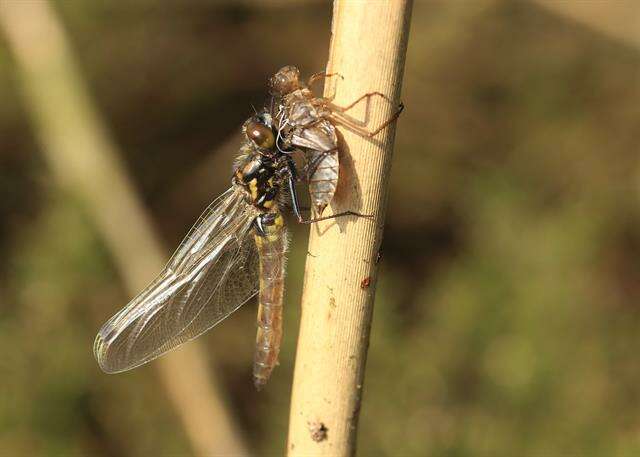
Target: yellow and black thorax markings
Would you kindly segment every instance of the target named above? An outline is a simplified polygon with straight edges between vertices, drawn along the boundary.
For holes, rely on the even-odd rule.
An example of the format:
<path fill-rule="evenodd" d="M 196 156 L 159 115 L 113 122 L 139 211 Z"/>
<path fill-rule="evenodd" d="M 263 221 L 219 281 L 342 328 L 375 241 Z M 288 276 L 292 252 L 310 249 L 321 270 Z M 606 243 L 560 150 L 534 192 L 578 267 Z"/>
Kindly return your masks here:
<path fill-rule="evenodd" d="M 247 161 L 236 169 L 235 174 L 236 181 L 247 191 L 251 204 L 262 210 L 269 210 L 275 207 L 280 189 L 280 184 L 276 176 L 277 167 L 270 158 L 261 155 L 249 156 Z"/>

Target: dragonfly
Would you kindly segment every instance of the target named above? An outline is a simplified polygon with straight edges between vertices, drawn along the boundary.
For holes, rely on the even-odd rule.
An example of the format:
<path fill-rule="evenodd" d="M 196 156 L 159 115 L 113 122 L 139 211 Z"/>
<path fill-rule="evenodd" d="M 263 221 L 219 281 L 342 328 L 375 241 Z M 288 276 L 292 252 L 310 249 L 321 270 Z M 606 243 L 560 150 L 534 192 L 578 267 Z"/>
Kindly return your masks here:
<path fill-rule="evenodd" d="M 332 200 L 337 188 L 339 176 L 339 148 L 335 125 L 342 125 L 365 137 L 374 137 L 398 118 L 404 108 L 404 104 L 400 104 L 396 112 L 375 129 L 371 130 L 346 116 L 347 112 L 361 102 L 374 96 L 387 97 L 379 92 L 366 93 L 347 106 L 341 107 L 333 104 L 330 98 L 316 96 L 311 89 L 312 85 L 321 79 L 341 75 L 322 72 L 313 74 L 306 83 L 301 78 L 299 69 L 291 64 L 278 70 L 269 80 L 270 91 L 274 99 L 273 116 L 278 126 L 277 146 L 282 151 L 288 151 L 294 148 L 299 148 L 305 153 L 307 161 L 304 173 L 308 182 L 311 200 L 317 215 L 321 215 Z"/>
<path fill-rule="evenodd" d="M 279 123 L 273 117 L 284 109 L 274 110 L 273 99 L 270 107 L 257 112 L 243 124 L 239 155 L 235 162 L 230 188 L 212 202 L 187 234 L 164 268 L 153 281 L 101 327 L 94 342 L 94 355 L 101 369 L 107 373 L 117 373 L 130 370 L 147 363 L 182 344 L 199 336 L 222 321 L 255 296 L 258 296 L 257 330 L 253 368 L 253 381 L 258 390 L 265 386 L 277 364 L 283 335 L 282 325 L 285 267 L 289 238 L 283 214 L 286 207 L 290 206 L 298 222 L 308 224 L 344 216 L 372 217 L 351 211 L 304 219 L 299 202 L 296 185 L 301 179 L 292 155 L 296 151 L 277 143 L 295 137 L 282 125 L 294 122 L 282 113 Z"/>
<path fill-rule="evenodd" d="M 110 374 L 133 369 L 150 361 L 205 332 L 226 318 L 254 296 L 258 295 L 257 333 L 253 369 L 254 384 L 259 390 L 266 384 L 277 364 L 282 337 L 282 316 L 286 252 L 289 239 L 283 216 L 283 209 L 287 196 L 300 223 L 310 223 L 356 213 L 348 211 L 330 216 L 305 220 L 302 216 L 296 192 L 297 172 L 295 163 L 291 156 L 275 147 L 277 131 L 270 113 L 264 110 L 244 122 L 240 154 L 235 163 L 231 187 L 211 203 L 188 233 L 163 270 L 148 286 L 102 326 L 94 342 L 94 354 L 101 369 Z"/>

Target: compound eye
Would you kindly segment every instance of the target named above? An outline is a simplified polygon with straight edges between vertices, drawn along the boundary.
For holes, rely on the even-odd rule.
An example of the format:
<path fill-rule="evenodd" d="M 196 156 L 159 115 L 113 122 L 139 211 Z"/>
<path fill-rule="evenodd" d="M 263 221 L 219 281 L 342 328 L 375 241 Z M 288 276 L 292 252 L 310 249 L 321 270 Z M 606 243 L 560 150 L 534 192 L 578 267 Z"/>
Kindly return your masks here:
<path fill-rule="evenodd" d="M 272 130 L 268 127 L 262 124 L 252 121 L 247 124 L 246 129 L 246 133 L 247 137 L 253 141 L 258 147 L 264 149 L 268 149 L 272 148 L 275 144 L 275 138 Z"/>

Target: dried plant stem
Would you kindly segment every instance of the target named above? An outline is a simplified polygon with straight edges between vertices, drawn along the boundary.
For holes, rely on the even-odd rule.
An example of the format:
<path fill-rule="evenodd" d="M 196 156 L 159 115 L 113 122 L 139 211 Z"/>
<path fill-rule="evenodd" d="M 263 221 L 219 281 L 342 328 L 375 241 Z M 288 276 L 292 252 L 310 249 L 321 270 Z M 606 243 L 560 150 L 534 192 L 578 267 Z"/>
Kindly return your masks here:
<path fill-rule="evenodd" d="M 31 117 L 47 160 L 58 180 L 82 198 L 98 229 L 110 250 L 130 292 L 134 294 L 146 286 L 154 273 L 159 272 L 167 258 L 119 158 L 118 152 L 109 137 L 91 101 L 69 49 L 64 32 L 54 12 L 47 1 L 0 1 L 0 24 L 14 53 Z M 182 421 L 195 453 L 202 455 L 247 455 L 232 419 L 218 395 L 215 383 L 208 373 L 206 361 L 198 345 L 194 344 L 157 361 L 156 365 L 169 397 Z"/>
<path fill-rule="evenodd" d="M 324 455 L 341 456 L 354 454 L 363 379 L 376 283 L 377 259 L 381 241 L 395 128 L 394 123 L 371 140 L 342 127 L 345 145 L 341 159 L 341 183 L 332 207 L 334 213 L 349 210 L 375 215 L 374 220 L 350 218 L 322 222 L 312 227 L 306 266 L 301 321 L 291 405 L 288 450 L 290 456 Z M 343 78 L 331 78 L 325 91 L 326 97 L 335 93 L 334 104 L 345 107 L 364 94 L 376 91 L 388 95 L 388 102 L 380 97 L 371 97 L 367 125 L 372 130 L 391 116 L 398 107 L 412 3 L 408 0 L 370 1 L 337 0 L 334 5 L 331 47 L 327 73 L 340 73 Z M 348 114 L 355 119 L 365 119 L 367 102 L 355 106 Z"/>

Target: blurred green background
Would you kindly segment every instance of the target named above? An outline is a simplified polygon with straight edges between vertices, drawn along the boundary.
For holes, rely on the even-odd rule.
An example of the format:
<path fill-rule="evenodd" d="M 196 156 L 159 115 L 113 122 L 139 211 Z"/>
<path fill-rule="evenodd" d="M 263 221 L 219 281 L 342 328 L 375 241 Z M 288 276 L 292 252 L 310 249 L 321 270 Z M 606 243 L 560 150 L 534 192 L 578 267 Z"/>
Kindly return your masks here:
<path fill-rule="evenodd" d="M 414 8 L 403 94 L 406 109 L 398 124 L 388 215 L 358 441 L 360 455 L 510 456 L 523 455 L 640 456 L 640 155 L 640 48 L 528 1 L 417 2 Z M 192 454 L 189 442 L 152 365 L 111 377 L 100 372 L 92 356 L 93 337 L 101 324 L 131 298 L 83 203 L 53 178 L 36 138 L 36 128 L 27 114 L 13 54 L 0 35 L 0 333 L 0 455 L 81 455 L 132 456 Z M 91 92 L 169 254 L 208 202 L 228 186 L 233 153 L 221 145 L 233 141 L 243 120 L 266 99 L 266 78 L 284 64 L 297 64 L 305 75 L 325 68 L 332 10 L 327 2 L 137 1 L 115 2 L 53 1 Z M 251 450 L 260 455 L 280 455 L 284 452 L 307 232 L 291 222 L 293 233 L 287 283 L 285 341 L 280 364 L 265 392 L 255 393 L 250 377 L 255 333 L 255 305 L 249 304 L 201 339 L 212 359 L 211 368 Z M 631 1 L 629 14 L 638 14 L 639 4 Z"/>

